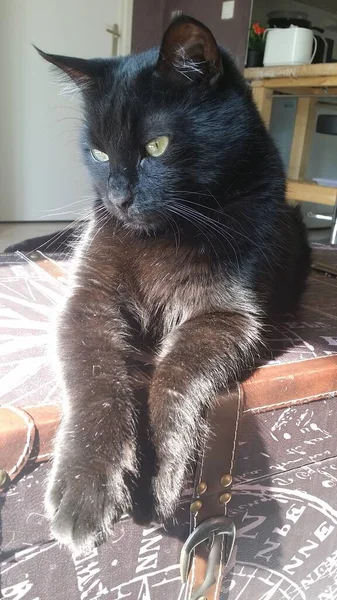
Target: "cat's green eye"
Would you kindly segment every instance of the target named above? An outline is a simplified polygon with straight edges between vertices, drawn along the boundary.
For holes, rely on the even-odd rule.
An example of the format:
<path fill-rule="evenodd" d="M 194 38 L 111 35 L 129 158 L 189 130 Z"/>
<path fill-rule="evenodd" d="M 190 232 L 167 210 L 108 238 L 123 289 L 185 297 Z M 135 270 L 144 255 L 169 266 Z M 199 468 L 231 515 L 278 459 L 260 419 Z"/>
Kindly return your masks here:
<path fill-rule="evenodd" d="M 97 149 L 91 149 L 91 154 L 95 161 L 96 160 L 98 162 L 107 162 L 109 159 L 108 155 L 105 153 Z"/>
<path fill-rule="evenodd" d="M 169 142 L 169 137 L 167 136 L 161 136 L 159 137 L 154 139 L 148 142 L 145 147 L 147 154 L 151 156 L 152 157 L 158 157 L 162 155 L 166 150 L 168 146 Z"/>

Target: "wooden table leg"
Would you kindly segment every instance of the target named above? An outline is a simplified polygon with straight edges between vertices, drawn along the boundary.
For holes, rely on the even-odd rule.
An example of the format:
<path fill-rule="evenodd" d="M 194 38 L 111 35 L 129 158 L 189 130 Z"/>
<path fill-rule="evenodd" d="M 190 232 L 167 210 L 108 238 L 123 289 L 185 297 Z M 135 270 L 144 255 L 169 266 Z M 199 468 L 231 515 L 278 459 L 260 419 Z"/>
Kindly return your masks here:
<path fill-rule="evenodd" d="M 334 208 L 332 219 L 332 226 L 330 239 L 330 243 L 336 245 L 337 245 L 337 199 L 336 197 L 336 202 Z"/>
<path fill-rule="evenodd" d="M 316 118 L 316 107 L 317 99 L 313 98 L 299 98 L 297 108 L 295 124 L 290 158 L 288 172 L 288 177 L 291 179 L 304 179 L 306 170 L 310 156 L 311 144 L 315 126 Z"/>
<path fill-rule="evenodd" d="M 254 85 L 253 83 L 252 90 L 253 98 L 258 109 L 264 121 L 266 126 L 269 127 L 270 120 L 272 107 L 272 91 L 266 88 L 262 85 Z"/>

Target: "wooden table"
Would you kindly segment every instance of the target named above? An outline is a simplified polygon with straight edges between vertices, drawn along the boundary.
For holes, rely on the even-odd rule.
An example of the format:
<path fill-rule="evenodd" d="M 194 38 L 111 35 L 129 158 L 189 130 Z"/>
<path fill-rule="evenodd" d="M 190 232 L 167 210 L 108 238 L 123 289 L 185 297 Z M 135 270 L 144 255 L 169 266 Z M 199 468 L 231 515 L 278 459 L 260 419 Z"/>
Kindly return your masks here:
<path fill-rule="evenodd" d="M 316 182 L 304 181 L 304 177 L 309 158 L 311 143 L 316 123 L 316 102 L 323 97 L 337 96 L 337 63 L 298 66 L 249 68 L 244 70 L 244 76 L 251 84 L 255 102 L 267 126 L 269 125 L 271 115 L 273 95 L 279 93 L 299 96 L 288 172 L 288 198 L 290 202 L 310 202 L 327 205 L 334 207 L 331 242 L 337 244 L 337 188 L 319 186 Z"/>

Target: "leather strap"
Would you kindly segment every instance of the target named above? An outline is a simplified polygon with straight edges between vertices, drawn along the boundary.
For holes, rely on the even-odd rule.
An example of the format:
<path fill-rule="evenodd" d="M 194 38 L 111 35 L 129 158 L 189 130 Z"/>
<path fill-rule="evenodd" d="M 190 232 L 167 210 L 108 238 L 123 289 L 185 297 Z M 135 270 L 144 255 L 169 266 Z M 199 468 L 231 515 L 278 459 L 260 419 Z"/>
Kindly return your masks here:
<path fill-rule="evenodd" d="M 50 257 L 46 255 L 42 252 L 38 250 L 31 253 L 27 256 L 24 257 L 27 261 L 35 264 L 46 273 L 62 283 L 66 284 L 67 275 L 67 271 L 63 266 L 60 260 L 57 261 Z"/>
<path fill-rule="evenodd" d="M 337 276 L 337 267 L 333 264 L 329 264 L 320 262 L 316 260 L 315 259 L 311 266 L 312 269 L 329 275 Z M 336 260 L 336 258 L 334 255 L 334 260 Z"/>
<path fill-rule="evenodd" d="M 2 483 L 4 484 L 7 478 L 14 479 L 24 467 L 27 463 L 33 447 L 35 436 L 35 426 L 32 417 L 23 409 L 11 405 L 0 407 L 0 442 L 1 458 L 0 467 L 2 475 Z"/>
<path fill-rule="evenodd" d="M 231 490 L 234 473 L 235 459 L 237 447 L 239 425 L 243 407 L 241 386 L 238 384 L 227 393 L 219 394 L 217 404 L 207 416 L 210 432 L 210 437 L 207 441 L 201 459 L 198 463 L 196 471 L 194 495 L 191 505 L 191 531 L 210 517 L 221 516 L 227 516 L 228 507 L 231 497 Z M 206 572 L 209 552 L 205 543 L 196 548 L 193 559 L 185 597 L 185 600 L 190 600 L 194 598 L 197 590 L 204 581 Z M 221 583 L 223 572 L 223 565 L 219 564 L 216 583 L 208 589 L 207 594 L 200 597 L 209 600 L 218 600 L 220 595 Z M 224 552 L 225 536 L 221 536 L 221 563 Z"/>
<path fill-rule="evenodd" d="M 59 424 L 61 415 L 59 407 L 52 405 L 25 407 L 26 409 L 9 405 L 0 407 L 0 489 L 5 486 L 8 480 L 12 480 L 19 475 L 26 465 L 32 462 L 41 462 L 49 459 L 52 451 L 52 442 Z"/>

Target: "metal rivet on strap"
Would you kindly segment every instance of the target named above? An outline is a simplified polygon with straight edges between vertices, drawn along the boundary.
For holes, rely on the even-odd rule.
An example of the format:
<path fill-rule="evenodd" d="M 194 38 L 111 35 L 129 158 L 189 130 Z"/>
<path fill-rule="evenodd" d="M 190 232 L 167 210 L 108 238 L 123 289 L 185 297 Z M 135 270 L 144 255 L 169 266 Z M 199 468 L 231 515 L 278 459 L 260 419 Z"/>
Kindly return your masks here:
<path fill-rule="evenodd" d="M 231 494 L 227 492 L 222 494 L 219 499 L 219 503 L 222 505 L 225 505 L 229 503 L 232 497 L 232 495 Z"/>
<path fill-rule="evenodd" d="M 1 487 L 6 484 L 7 478 L 7 472 L 5 470 L 1 469 L 0 470 L 0 487 Z"/>
<path fill-rule="evenodd" d="M 226 488 L 230 486 L 231 486 L 233 478 L 232 479 L 232 475 L 228 474 L 226 474 L 222 476 L 220 482 L 223 487 Z"/>
<path fill-rule="evenodd" d="M 197 485 L 196 490 L 197 495 L 201 495 L 206 492 L 207 488 L 208 487 L 206 482 L 202 481 Z"/>
<path fill-rule="evenodd" d="M 197 501 L 192 502 L 190 506 L 190 511 L 193 513 L 197 513 L 202 507 L 202 502 L 199 500 L 195 500 Z"/>

